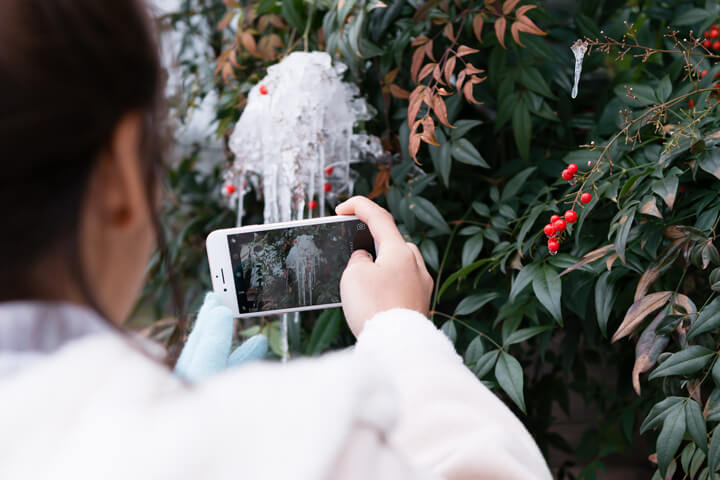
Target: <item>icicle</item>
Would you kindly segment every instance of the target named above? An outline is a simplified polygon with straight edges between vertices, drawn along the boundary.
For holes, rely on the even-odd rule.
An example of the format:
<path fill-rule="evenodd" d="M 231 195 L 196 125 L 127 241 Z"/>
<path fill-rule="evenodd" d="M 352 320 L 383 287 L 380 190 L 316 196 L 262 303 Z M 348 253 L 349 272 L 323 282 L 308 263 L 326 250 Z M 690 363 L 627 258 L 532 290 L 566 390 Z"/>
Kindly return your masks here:
<path fill-rule="evenodd" d="M 588 47 L 588 43 L 579 39 L 570 47 L 574 55 L 575 59 L 574 76 L 574 81 L 571 96 L 573 99 L 576 98 L 578 91 L 578 86 L 582 70 L 582 64 L 584 56 Z"/>

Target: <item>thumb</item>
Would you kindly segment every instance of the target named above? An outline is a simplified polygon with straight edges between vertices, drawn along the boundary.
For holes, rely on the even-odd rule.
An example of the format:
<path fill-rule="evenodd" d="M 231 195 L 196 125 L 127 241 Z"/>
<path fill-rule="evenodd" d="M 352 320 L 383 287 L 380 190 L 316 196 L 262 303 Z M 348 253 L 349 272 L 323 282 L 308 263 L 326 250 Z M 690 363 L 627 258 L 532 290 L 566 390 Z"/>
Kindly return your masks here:
<path fill-rule="evenodd" d="M 353 265 L 366 264 L 373 264 L 374 260 L 371 254 L 365 250 L 361 249 L 353 251 L 347 265 L 348 268 Z"/>

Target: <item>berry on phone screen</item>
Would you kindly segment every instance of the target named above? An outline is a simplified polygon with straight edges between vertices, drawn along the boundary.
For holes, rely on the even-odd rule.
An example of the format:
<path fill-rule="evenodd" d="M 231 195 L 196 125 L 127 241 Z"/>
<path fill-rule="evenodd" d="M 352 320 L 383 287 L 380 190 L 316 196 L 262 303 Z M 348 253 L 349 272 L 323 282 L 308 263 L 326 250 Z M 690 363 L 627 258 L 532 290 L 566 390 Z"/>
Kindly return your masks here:
<path fill-rule="evenodd" d="M 235 186 L 231 184 L 227 185 L 226 184 L 225 191 L 227 195 L 232 195 L 236 190 Z"/>
<path fill-rule="evenodd" d="M 309 203 L 309 209 L 313 210 L 317 208 L 318 205 L 316 200 L 311 200 Z"/>
<path fill-rule="evenodd" d="M 332 189 L 332 187 L 330 183 L 325 183 L 324 186 L 324 192 L 327 193 L 331 191 Z"/>
<path fill-rule="evenodd" d="M 266 95 L 268 94 L 268 90 L 266 86 L 264 85 L 260 85 L 259 89 L 259 93 L 262 95 Z"/>
<path fill-rule="evenodd" d="M 333 173 L 334 169 L 334 167 L 330 166 L 325 169 L 325 174 L 327 175 L 331 175 Z"/>

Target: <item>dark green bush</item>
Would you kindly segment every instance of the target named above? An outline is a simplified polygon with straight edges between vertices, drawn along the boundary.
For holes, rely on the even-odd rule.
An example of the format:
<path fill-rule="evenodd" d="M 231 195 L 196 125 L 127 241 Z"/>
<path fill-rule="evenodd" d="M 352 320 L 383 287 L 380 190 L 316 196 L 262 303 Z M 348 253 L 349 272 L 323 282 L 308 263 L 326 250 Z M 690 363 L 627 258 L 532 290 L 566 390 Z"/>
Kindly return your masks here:
<path fill-rule="evenodd" d="M 185 0 L 181 11 L 164 17 L 169 26 L 184 33 L 182 72 L 186 89 L 173 100 L 180 119 L 210 91 L 218 95 L 217 136 L 226 139 L 240 113 L 247 91 L 264 76 L 265 68 L 293 49 L 328 50 L 351 67 L 347 74 L 380 113 L 366 127 L 394 154 L 387 164 L 361 165 L 356 194 L 371 194 L 392 211 L 406 237 L 417 243 L 437 282 L 431 314 L 481 381 L 509 400 L 545 451 L 559 478 L 593 478 L 618 456 L 657 454 L 658 469 L 670 479 L 675 471 L 706 479 L 720 461 L 720 439 L 713 434 L 720 418 L 720 330 L 720 275 L 716 233 L 720 209 L 720 119 L 714 86 L 720 52 L 702 47 L 703 34 L 718 17 L 720 6 L 716 1 L 547 1 L 529 9 L 529 1 L 392 1 L 385 5 L 363 0 L 264 0 L 256 2 Z M 200 173 L 191 154 L 170 171 L 167 217 L 171 238 L 170 255 L 188 292 L 188 307 L 195 308 L 209 281 L 202 245 L 210 230 L 233 225 L 233 214 L 221 203 L 220 172 L 229 157 L 219 152 L 212 171 Z M 301 330 L 290 333 L 294 352 L 313 354 L 352 342 L 338 311 L 304 317 Z M 562 233 L 559 255 L 549 255 L 543 228 L 551 215 L 573 209 L 580 217 Z M 145 294 L 159 314 L 169 310 L 168 281 L 156 262 Z M 580 37 L 590 42 L 577 99 L 570 98 L 574 60 L 568 47 Z M 572 435 L 558 425 L 578 421 L 578 409 L 591 412 Z M 573 183 L 560 179 L 560 172 L 571 162 L 580 166 Z M 198 41 L 209 47 L 211 58 L 186 53 Z M 246 223 L 261 221 L 259 203 L 249 204 Z M 277 336 L 277 322 L 267 318 L 262 325 Z M 579 192 L 590 192 L 593 198 L 586 206 L 579 201 Z M 656 467 L 645 460 L 648 478 Z"/>

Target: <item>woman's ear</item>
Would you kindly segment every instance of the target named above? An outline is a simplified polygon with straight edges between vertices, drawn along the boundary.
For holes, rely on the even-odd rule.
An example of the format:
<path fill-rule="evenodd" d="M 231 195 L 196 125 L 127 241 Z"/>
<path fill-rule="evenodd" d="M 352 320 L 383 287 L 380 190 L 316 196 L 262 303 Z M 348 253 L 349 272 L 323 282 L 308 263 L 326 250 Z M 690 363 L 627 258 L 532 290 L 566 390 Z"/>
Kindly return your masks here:
<path fill-rule="evenodd" d="M 101 202 L 102 215 L 106 228 L 125 230 L 126 229 L 134 230 L 138 225 L 147 223 L 149 202 L 145 176 L 141 166 L 142 118 L 139 113 L 128 113 L 118 123 L 109 143 L 103 154 L 98 166 L 96 189 L 93 193 L 93 200 Z"/>

